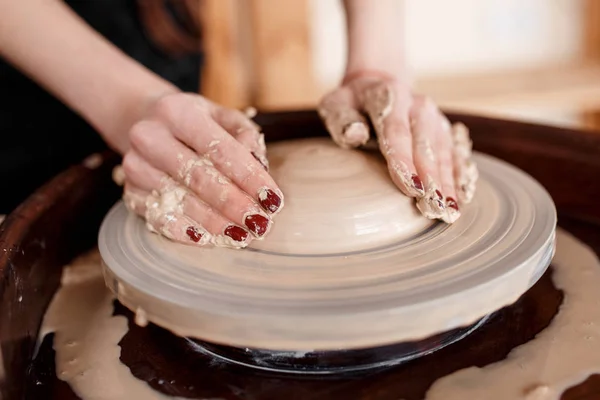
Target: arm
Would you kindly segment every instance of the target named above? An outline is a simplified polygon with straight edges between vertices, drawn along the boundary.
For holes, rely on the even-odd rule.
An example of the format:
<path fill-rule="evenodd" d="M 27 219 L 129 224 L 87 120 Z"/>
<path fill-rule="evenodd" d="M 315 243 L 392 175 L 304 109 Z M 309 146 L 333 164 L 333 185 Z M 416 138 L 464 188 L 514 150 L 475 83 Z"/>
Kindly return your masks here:
<path fill-rule="evenodd" d="M 346 19 L 348 46 L 348 53 L 346 67 L 346 76 L 353 76 L 362 72 L 375 72 L 391 76 L 406 73 L 405 55 L 404 8 L 404 0 L 343 0 Z"/>
<path fill-rule="evenodd" d="M 405 59 L 404 16 L 404 0 L 343 0 L 347 20 L 348 54 L 345 76 L 340 86 L 325 96 L 319 105 L 319 113 L 334 141 L 342 147 L 353 148 L 366 144 L 370 136 L 368 118 L 373 126 L 381 152 L 387 162 L 390 175 L 397 187 L 406 195 L 415 199 L 418 208 L 425 217 L 453 223 L 460 215 L 457 199 L 465 205 L 471 200 L 477 175 L 473 163 L 469 161 L 471 154 L 470 141 L 466 130 L 459 126 L 452 127 L 446 118 L 431 100 L 413 93 L 408 77 Z"/>
<path fill-rule="evenodd" d="M 0 0 L 0 54 L 87 120 L 113 148 L 123 155 L 123 169 L 125 176 L 124 201 L 132 211 L 144 217 L 151 229 L 177 241 L 200 246 L 211 243 L 243 248 L 252 240 L 266 234 L 272 221 L 272 216 L 283 207 L 283 196 L 276 184 L 265 170 L 266 165 L 264 140 L 256 125 L 241 112 L 221 107 L 198 95 L 183 93 L 124 54 L 88 26 L 60 0 Z"/>
<path fill-rule="evenodd" d="M 77 112 L 101 134 L 110 146 L 123 154 L 129 148 L 127 130 L 146 112 L 145 108 L 153 99 L 178 90 L 168 82 L 157 76 L 124 54 L 91 28 L 60 0 L 0 0 L 0 13 L 2 20 L 0 27 L 0 55 L 9 61 L 56 97 Z"/>

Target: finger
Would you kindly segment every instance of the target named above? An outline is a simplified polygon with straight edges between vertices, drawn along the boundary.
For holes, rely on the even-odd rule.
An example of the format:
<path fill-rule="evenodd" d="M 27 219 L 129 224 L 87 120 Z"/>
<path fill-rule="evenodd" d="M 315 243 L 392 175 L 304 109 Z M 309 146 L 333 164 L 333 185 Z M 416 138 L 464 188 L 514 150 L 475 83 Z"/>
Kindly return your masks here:
<path fill-rule="evenodd" d="M 149 230 L 153 232 L 158 233 L 174 241 L 186 244 L 191 244 L 201 246 L 208 244 L 211 237 L 200 224 L 178 210 L 169 212 L 153 206 L 161 203 L 160 195 L 156 192 L 152 193 L 144 190 L 129 183 L 125 185 L 124 197 L 125 203 L 129 209 L 146 219 L 146 224 Z"/>
<path fill-rule="evenodd" d="M 184 198 L 183 207 L 185 214 L 190 216 L 194 219 L 200 221 L 207 231 L 212 232 L 211 243 L 218 246 L 222 246 L 236 248 L 246 247 L 252 241 L 253 237 L 247 230 L 237 225 L 230 222 L 214 209 L 210 207 L 205 203 L 201 201 L 195 196 L 188 195 Z"/>
<path fill-rule="evenodd" d="M 365 87 L 357 87 L 363 109 L 367 112 L 376 132 L 381 151 L 385 158 L 393 181 L 407 196 L 421 198 L 424 194 L 424 187 L 414 165 L 412 149 L 412 140 L 408 118 L 410 106 L 410 100 L 404 97 L 395 98 L 394 94 L 402 92 L 400 87 L 394 87 L 391 83 L 379 82 Z"/>
<path fill-rule="evenodd" d="M 460 203 L 466 204 L 471 202 L 475 193 L 475 188 L 479 175 L 476 164 L 472 158 L 472 142 L 469 136 L 468 128 L 463 123 L 455 123 L 452 127 L 453 155 L 454 173 L 454 177 L 456 184 L 456 190 L 458 199 Z"/>
<path fill-rule="evenodd" d="M 337 145 L 343 148 L 354 148 L 366 144 L 369 139 L 369 129 L 366 121 L 359 111 L 359 104 L 352 90 L 348 87 L 341 87 L 328 94 L 323 98 L 318 107 L 318 112 L 333 140 Z"/>
<path fill-rule="evenodd" d="M 152 231 L 162 234 L 168 238 L 180 242 L 189 244 L 190 240 L 199 245 L 206 245 L 212 237 L 203 226 L 201 221 L 185 216 L 181 204 L 187 193 L 184 188 L 177 188 L 174 182 L 165 174 L 148 163 L 135 151 L 129 151 L 123 159 L 123 171 L 126 178 L 124 193 L 124 201 L 128 208 L 137 214 L 145 218 L 148 228 Z"/>
<path fill-rule="evenodd" d="M 263 237 L 268 231 L 271 225 L 271 219 L 260 207 L 257 203 L 241 190 L 219 171 L 207 157 L 199 157 L 191 150 L 175 139 L 164 125 L 157 122 L 147 121 L 135 127 L 131 134 L 131 142 L 134 149 L 143 157 L 151 162 L 154 167 L 165 172 L 176 179 L 193 193 L 202 201 L 217 211 L 224 217 L 236 224 L 244 226 L 258 238 Z"/>
<path fill-rule="evenodd" d="M 163 102 L 157 109 L 158 114 L 165 120 L 169 121 L 171 130 L 177 138 L 212 163 L 214 167 L 260 204 L 268 213 L 275 214 L 284 206 L 284 198 L 279 188 L 261 164 L 238 142 L 213 120 L 206 108 L 202 108 L 202 103 L 196 103 L 188 97 L 179 96 Z"/>
<path fill-rule="evenodd" d="M 205 204 L 172 179 L 149 164 L 135 152 L 130 152 L 124 158 L 123 167 L 127 177 L 124 199 L 129 208 L 146 219 L 148 226 L 151 230 L 162 234 L 171 239 L 185 243 L 191 241 L 198 245 L 213 244 L 231 247 L 245 247 L 251 240 L 249 233 L 244 229 L 230 222 L 215 210 Z"/>
<path fill-rule="evenodd" d="M 264 168 L 268 171 L 268 164 L 266 147 L 264 137 L 260 132 L 260 127 L 244 114 L 240 111 L 234 109 L 230 109 L 218 106 L 214 106 L 212 114 L 216 122 L 247 149 L 251 152 L 252 156 L 262 164 Z"/>
<path fill-rule="evenodd" d="M 452 157 L 453 151 L 452 135 L 450 123 L 438 108 L 437 112 L 438 116 L 437 121 L 437 131 L 436 153 L 438 161 L 438 169 L 440 174 L 441 190 L 445 198 L 446 214 L 441 218 L 448 223 L 454 223 L 460 216 L 460 211 L 456 199 L 456 194 L 454 180 L 454 169 Z"/>
<path fill-rule="evenodd" d="M 265 143 L 265 139 L 263 134 L 255 130 L 247 130 L 238 130 L 234 136 L 238 142 L 239 142 L 250 151 L 253 157 L 258 161 L 259 161 L 266 171 L 269 171 L 269 162 L 267 156 L 267 151 Z"/>
<path fill-rule="evenodd" d="M 436 107 L 431 101 L 423 97 L 416 96 L 410 114 L 414 142 L 413 145 L 415 161 L 415 165 L 419 175 L 425 177 L 425 196 L 418 201 L 417 206 L 424 216 L 433 219 L 441 218 L 446 215 L 445 199 L 440 189 L 440 176 L 437 157 L 435 153 L 437 141 L 437 133 L 439 120 Z"/>

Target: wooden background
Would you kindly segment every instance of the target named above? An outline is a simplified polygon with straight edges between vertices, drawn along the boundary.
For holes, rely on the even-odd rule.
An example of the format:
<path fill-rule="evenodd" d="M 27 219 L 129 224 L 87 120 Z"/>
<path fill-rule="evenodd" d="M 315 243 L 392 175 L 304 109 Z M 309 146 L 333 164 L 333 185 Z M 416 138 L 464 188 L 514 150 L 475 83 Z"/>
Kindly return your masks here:
<path fill-rule="evenodd" d="M 311 45 L 311 24 L 315 23 L 310 0 L 225 0 L 203 0 L 204 4 L 201 11 L 204 24 L 207 61 L 202 76 L 202 94 L 227 106 L 238 107 L 252 106 L 265 111 L 314 107 L 324 90 L 315 77 L 314 66 L 314 50 Z M 456 111 L 503 117 L 507 116 L 507 109 L 536 108 L 547 114 L 566 113 L 577 115 L 576 125 L 580 127 L 600 129 L 600 0 L 574 0 L 581 5 L 581 42 L 578 56 L 557 63 L 511 70 L 486 71 L 481 73 L 460 73 L 417 79 L 416 89 L 432 96 L 442 107 Z"/>

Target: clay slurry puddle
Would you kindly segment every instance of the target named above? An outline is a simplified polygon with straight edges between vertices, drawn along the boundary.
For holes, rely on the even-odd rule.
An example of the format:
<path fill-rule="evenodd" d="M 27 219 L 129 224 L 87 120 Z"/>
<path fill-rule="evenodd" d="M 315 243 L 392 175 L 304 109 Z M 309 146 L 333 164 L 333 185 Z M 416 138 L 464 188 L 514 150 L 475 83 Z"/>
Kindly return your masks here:
<path fill-rule="evenodd" d="M 600 371 L 600 272 L 600 266 L 593 251 L 559 229 L 557 250 L 552 270 L 515 304 L 500 311 L 484 326 L 464 340 L 431 355 L 376 374 L 326 379 L 301 379 L 261 373 L 215 361 L 185 346 L 185 341 L 152 324 L 143 329 L 133 323 L 131 314 L 120 306 L 114 307 L 112 295 L 105 288 L 101 273 L 98 254 L 94 252 L 80 258 L 64 271 L 62 287 L 55 297 L 47 314 L 42 332 L 56 332 L 44 340 L 30 374 L 32 389 L 27 398 L 52 398 L 109 400 L 127 398 L 160 399 L 183 398 L 206 399 L 329 399 L 333 398 L 360 399 L 367 397 L 382 399 L 462 399 L 466 398 L 507 399 L 559 399 L 562 392 Z M 553 288 L 550 273 L 557 287 L 564 291 L 566 300 L 554 318 L 562 298 L 561 292 Z"/>

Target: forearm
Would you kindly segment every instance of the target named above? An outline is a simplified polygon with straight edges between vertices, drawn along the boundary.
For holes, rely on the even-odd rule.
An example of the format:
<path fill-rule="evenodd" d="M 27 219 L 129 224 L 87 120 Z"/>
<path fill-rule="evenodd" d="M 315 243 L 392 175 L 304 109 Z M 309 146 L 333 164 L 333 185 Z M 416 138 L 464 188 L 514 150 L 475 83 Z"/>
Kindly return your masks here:
<path fill-rule="evenodd" d="M 30 77 L 88 121 L 116 151 L 124 152 L 129 146 L 125 132 L 145 111 L 145 107 L 152 98 L 176 89 L 169 83 L 152 73 L 119 50 L 91 28 L 59 0 L 0 0 L 0 13 L 2 20 L 0 27 L 0 55 Z"/>
<path fill-rule="evenodd" d="M 343 0 L 344 8 L 346 13 L 348 44 L 348 55 L 346 69 L 346 75 L 351 75 L 361 71 L 375 71 L 396 76 L 406 73 L 405 54 L 404 9 L 404 0 Z"/>

